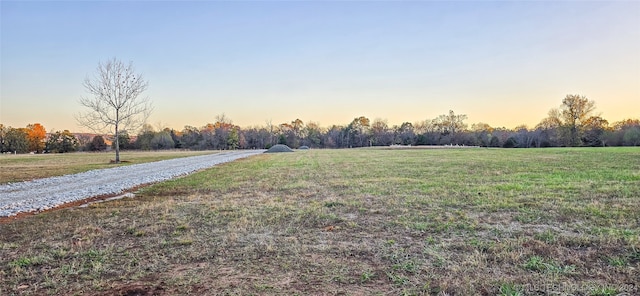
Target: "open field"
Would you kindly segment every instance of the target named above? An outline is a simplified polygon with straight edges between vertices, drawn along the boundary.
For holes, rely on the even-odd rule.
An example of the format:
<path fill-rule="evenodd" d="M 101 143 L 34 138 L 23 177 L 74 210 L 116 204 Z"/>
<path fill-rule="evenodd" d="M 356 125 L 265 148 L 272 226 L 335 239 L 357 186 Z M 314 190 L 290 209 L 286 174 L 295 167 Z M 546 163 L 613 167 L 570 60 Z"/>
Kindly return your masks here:
<path fill-rule="evenodd" d="M 640 148 L 573 148 L 569 149 L 455 149 L 396 150 L 368 149 L 299 151 L 295 153 L 265 154 L 226 164 L 179 179 L 146 187 L 137 197 L 91 205 L 87 208 L 55 211 L 0 224 L 0 295 L 135 295 L 294 294 L 389 295 L 545 295 L 561 292 L 576 295 L 613 295 L 620 293 L 639 294 L 640 266 Z"/>
<path fill-rule="evenodd" d="M 95 169 L 109 168 L 116 166 L 156 161 L 174 158 L 216 153 L 212 151 L 123 151 L 120 155 L 120 159 L 125 162 L 118 164 L 110 164 L 110 160 L 115 159 L 115 152 L 97 152 L 75 153 L 53 154 L 22 154 L 16 155 L 0 154 L 0 184 L 11 182 L 15 182 L 82 172 Z"/>

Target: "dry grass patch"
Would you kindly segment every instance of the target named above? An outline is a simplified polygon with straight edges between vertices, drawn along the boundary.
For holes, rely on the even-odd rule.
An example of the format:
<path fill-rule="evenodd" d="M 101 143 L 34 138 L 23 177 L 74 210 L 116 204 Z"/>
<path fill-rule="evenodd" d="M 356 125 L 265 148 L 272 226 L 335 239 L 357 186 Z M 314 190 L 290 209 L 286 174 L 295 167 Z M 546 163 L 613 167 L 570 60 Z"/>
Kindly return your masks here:
<path fill-rule="evenodd" d="M 124 162 L 120 164 L 113 164 L 114 152 L 85 152 L 58 154 L 24 154 L 16 155 L 0 154 L 0 167 L 2 172 L 0 175 L 0 184 L 12 182 L 26 181 L 35 179 L 83 172 L 89 170 L 156 161 L 175 158 L 208 154 L 217 153 L 213 151 L 125 151 L 121 153 L 121 158 Z"/>
<path fill-rule="evenodd" d="M 202 172 L 147 188 L 135 198 L 92 205 L 86 209 L 66 209 L 0 225 L 0 294 L 80 294 L 197 295 L 244 294 L 445 295 L 533 295 L 559 293 L 582 295 L 605 295 L 611 293 L 637 293 L 636 281 L 640 276 L 639 210 L 640 180 L 637 149 L 453 150 L 390 150 L 358 149 L 350 150 L 312 150 L 302 153 L 261 155 L 229 163 Z"/>

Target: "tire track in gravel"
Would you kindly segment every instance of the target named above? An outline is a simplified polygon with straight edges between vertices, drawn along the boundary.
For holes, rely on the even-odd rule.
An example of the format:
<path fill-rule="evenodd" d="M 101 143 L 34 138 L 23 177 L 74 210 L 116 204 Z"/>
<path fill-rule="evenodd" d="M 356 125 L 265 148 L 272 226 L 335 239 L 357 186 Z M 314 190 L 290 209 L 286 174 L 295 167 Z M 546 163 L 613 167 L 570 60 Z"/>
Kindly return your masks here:
<path fill-rule="evenodd" d="M 59 207 L 65 204 L 100 196 L 116 195 L 141 185 L 160 182 L 215 166 L 215 165 L 262 153 L 266 150 L 246 150 L 244 151 L 231 151 L 207 155 L 178 158 L 154 162 L 94 170 L 76 174 L 53 177 L 0 185 L 0 217 L 9 217 L 24 213 L 41 211 Z"/>

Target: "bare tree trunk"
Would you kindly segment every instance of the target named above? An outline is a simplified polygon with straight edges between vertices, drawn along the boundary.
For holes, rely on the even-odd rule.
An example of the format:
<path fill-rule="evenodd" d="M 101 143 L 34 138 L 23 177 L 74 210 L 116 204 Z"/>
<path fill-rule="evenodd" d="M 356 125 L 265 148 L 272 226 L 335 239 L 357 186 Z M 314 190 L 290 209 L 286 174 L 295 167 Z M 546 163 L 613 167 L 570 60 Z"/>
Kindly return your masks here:
<path fill-rule="evenodd" d="M 120 153 L 119 140 L 119 134 L 118 125 L 116 125 L 115 128 L 115 151 L 116 149 L 115 164 L 120 163 Z"/>

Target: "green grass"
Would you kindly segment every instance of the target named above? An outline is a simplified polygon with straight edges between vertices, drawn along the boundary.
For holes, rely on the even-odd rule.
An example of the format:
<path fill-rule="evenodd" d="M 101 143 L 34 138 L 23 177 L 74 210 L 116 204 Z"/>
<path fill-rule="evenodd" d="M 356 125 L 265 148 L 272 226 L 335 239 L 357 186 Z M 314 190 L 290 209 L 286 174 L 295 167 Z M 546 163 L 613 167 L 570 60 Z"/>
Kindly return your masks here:
<path fill-rule="evenodd" d="M 229 163 L 190 176 L 144 188 L 135 198 L 95 204 L 87 208 L 54 211 L 0 225 L 0 294 L 40 295 L 45 294 L 124 294 L 145 291 L 150 295 L 284 294 L 409 295 L 524 295 L 551 294 L 608 295 L 612 293 L 638 293 L 634 284 L 640 276 L 640 148 L 574 148 L 570 149 L 496 149 L 386 150 L 380 149 L 314 150 L 293 153 L 261 155 Z"/>
<path fill-rule="evenodd" d="M 500 286 L 499 291 L 499 296 L 519 296 L 523 295 L 520 288 L 518 286 L 511 284 L 504 284 Z"/>
<path fill-rule="evenodd" d="M 212 151 L 125 151 L 121 153 L 120 158 L 123 163 L 117 164 L 112 164 L 109 162 L 115 158 L 115 152 L 87 152 L 56 154 L 22 154 L 18 155 L 0 154 L 0 168 L 2 172 L 0 175 L 0 184 L 30 180 L 38 178 L 42 178 L 83 172 L 89 170 L 107 168 L 118 166 L 157 161 L 174 158 L 216 153 Z"/>

